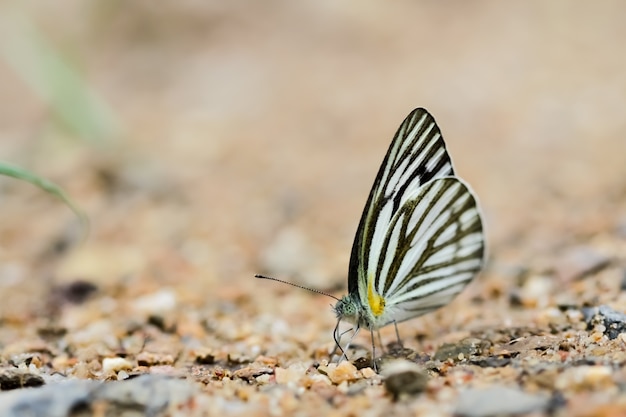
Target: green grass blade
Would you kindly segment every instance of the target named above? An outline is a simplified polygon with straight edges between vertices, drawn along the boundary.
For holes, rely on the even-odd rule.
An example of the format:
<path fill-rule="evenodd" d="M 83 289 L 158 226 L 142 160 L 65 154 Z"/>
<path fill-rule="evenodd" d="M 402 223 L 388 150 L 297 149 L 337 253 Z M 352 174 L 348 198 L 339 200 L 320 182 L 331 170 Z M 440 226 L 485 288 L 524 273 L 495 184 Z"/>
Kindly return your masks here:
<path fill-rule="evenodd" d="M 25 169 L 8 164 L 4 162 L 0 161 L 0 174 L 28 182 L 51 194 L 63 202 L 74 212 L 81 222 L 83 240 L 88 235 L 89 229 L 89 222 L 86 215 L 71 199 L 59 186 Z"/>

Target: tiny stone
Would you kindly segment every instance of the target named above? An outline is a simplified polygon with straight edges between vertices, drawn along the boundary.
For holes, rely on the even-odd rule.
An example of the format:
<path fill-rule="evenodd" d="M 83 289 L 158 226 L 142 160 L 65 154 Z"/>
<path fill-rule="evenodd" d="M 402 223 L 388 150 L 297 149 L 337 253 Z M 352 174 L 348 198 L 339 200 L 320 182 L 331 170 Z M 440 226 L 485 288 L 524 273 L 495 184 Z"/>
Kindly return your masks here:
<path fill-rule="evenodd" d="M 118 357 L 113 358 L 104 358 L 102 362 L 102 368 L 103 372 L 107 374 L 110 373 L 114 373 L 123 370 L 128 370 L 132 369 L 133 365 L 131 362 L 124 358 Z"/>
<path fill-rule="evenodd" d="M 502 357 L 494 356 L 490 356 L 485 358 L 477 358 L 469 361 L 472 364 L 483 368 L 490 367 L 497 368 L 506 366 L 511 363 L 511 359 Z"/>
<path fill-rule="evenodd" d="M 313 387 L 313 386 L 322 384 L 328 386 L 332 386 L 332 382 L 330 380 L 327 376 L 320 373 L 316 373 L 318 374 L 308 374 L 305 381 L 304 386 L 309 387 L 307 388 Z"/>
<path fill-rule="evenodd" d="M 353 363 L 358 370 L 359 370 L 372 367 L 372 362 L 370 359 L 363 357 L 359 357 L 361 358 L 356 359 Z"/>
<path fill-rule="evenodd" d="M 163 315 L 157 314 L 150 314 L 147 319 L 147 323 L 156 327 L 160 330 L 165 333 L 175 333 L 177 326 L 173 319 L 167 317 Z"/>
<path fill-rule="evenodd" d="M 251 358 L 243 354 L 235 353 L 229 353 L 227 356 L 227 362 L 232 365 L 236 365 L 247 364 L 252 362 Z"/>
<path fill-rule="evenodd" d="M 338 391 L 343 394 L 347 394 L 349 390 L 349 388 L 348 381 L 344 380 L 339 384 L 337 386 L 337 391 Z"/>
<path fill-rule="evenodd" d="M 584 308 L 582 310 L 584 318 L 587 323 L 587 329 L 591 330 L 595 328 L 597 330 L 602 329 L 601 331 L 611 340 L 615 339 L 621 333 L 626 332 L 626 314 L 617 311 L 606 305 L 603 305 L 598 307 Z"/>
<path fill-rule="evenodd" d="M 195 361 L 198 364 L 207 365 L 211 365 L 215 364 L 216 360 L 216 359 L 214 354 L 210 352 L 204 352 L 196 354 Z"/>
<path fill-rule="evenodd" d="M 363 393 L 368 386 L 369 386 L 368 382 L 364 380 L 360 380 L 350 385 L 349 386 L 346 392 L 346 394 L 351 395 L 357 395 Z"/>
<path fill-rule="evenodd" d="M 97 285 L 89 281 L 83 280 L 77 280 L 75 281 L 61 285 L 53 289 L 53 292 L 52 296 L 68 302 L 75 304 L 79 304 L 83 303 L 98 290 Z"/>
<path fill-rule="evenodd" d="M 157 354 L 149 352 L 143 352 L 137 353 L 136 359 L 139 366 L 144 366 L 167 365 L 174 365 L 174 359 L 172 355 L 166 354 Z"/>
<path fill-rule="evenodd" d="M 240 369 L 233 372 L 233 377 L 249 381 L 256 378 L 261 375 L 270 375 L 274 373 L 273 369 L 269 367 L 245 367 Z"/>
<path fill-rule="evenodd" d="M 278 359 L 275 357 L 269 357 L 261 355 L 256 358 L 254 362 L 264 365 L 269 366 L 275 367 L 278 363 Z"/>
<path fill-rule="evenodd" d="M 38 328 L 37 331 L 38 335 L 45 340 L 50 340 L 52 341 L 61 338 L 67 334 L 67 329 L 63 327 L 49 325 L 49 326 Z"/>
<path fill-rule="evenodd" d="M 475 338 L 467 338 L 455 343 L 445 343 L 439 347 L 434 356 L 434 360 L 444 361 L 451 359 L 455 361 L 463 360 L 472 356 L 480 356 L 484 350 L 488 349 L 491 344 L 489 341 Z"/>
<path fill-rule="evenodd" d="M 387 364 L 381 373 L 385 376 L 384 385 L 386 389 L 392 396 L 395 401 L 405 396 L 412 396 L 421 393 L 426 389 L 427 383 L 429 378 L 419 366 L 411 362 L 404 360 L 398 360 Z"/>
<path fill-rule="evenodd" d="M 134 303 L 134 308 L 139 311 L 150 314 L 163 314 L 164 312 L 168 312 L 174 309 L 177 304 L 177 298 L 175 293 L 172 290 L 164 289 L 151 294 L 147 294 L 136 299 Z"/>
<path fill-rule="evenodd" d="M 270 382 L 271 376 L 270 374 L 263 374 L 258 376 L 254 379 L 260 384 L 267 384 Z"/>
<path fill-rule="evenodd" d="M 300 364 L 296 364 L 290 366 L 287 368 L 276 367 L 273 371 L 275 375 L 277 384 L 281 384 L 295 383 L 305 376 L 306 371 L 306 367 Z"/>
<path fill-rule="evenodd" d="M 363 377 L 367 379 L 375 377 L 377 374 L 372 368 L 368 367 L 360 370 Z"/>
<path fill-rule="evenodd" d="M 591 389 L 598 390 L 603 390 L 614 385 L 611 368 L 607 366 L 580 366 L 566 369 L 563 373 L 558 376 L 555 382 L 555 387 L 559 390 L 571 390 L 582 391 Z"/>
<path fill-rule="evenodd" d="M 343 382 L 359 380 L 362 377 L 360 373 L 357 369 L 352 363 L 348 361 L 341 362 L 335 369 L 328 367 L 328 376 L 333 383 L 338 385 Z"/>
<path fill-rule="evenodd" d="M 127 372 L 122 370 L 123 371 L 119 371 L 117 375 L 117 380 L 120 381 L 125 380 L 129 378 L 129 374 Z"/>
<path fill-rule="evenodd" d="M 0 390 L 4 391 L 28 387 L 37 387 L 45 384 L 42 376 L 21 369 L 13 368 L 9 368 L 7 369 L 0 369 Z"/>

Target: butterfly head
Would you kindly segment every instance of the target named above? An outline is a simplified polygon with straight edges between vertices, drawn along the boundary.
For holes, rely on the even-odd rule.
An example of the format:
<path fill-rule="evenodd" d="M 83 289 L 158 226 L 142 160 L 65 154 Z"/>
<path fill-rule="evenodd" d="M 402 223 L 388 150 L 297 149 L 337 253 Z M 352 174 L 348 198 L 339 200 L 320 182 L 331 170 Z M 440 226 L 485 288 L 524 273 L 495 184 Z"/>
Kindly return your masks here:
<path fill-rule="evenodd" d="M 334 309 L 336 316 L 338 320 L 345 320 L 349 322 L 354 324 L 358 324 L 361 320 L 361 310 L 359 301 L 351 295 L 345 295 L 335 304 Z"/>

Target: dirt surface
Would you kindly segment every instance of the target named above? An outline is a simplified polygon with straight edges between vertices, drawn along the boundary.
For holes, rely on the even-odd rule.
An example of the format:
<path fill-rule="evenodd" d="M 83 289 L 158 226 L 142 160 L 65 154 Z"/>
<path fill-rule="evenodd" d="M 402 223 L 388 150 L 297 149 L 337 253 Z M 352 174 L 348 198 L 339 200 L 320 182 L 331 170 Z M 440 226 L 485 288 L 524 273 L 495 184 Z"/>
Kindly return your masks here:
<path fill-rule="evenodd" d="M 63 186 L 90 217 L 90 235 L 81 244 L 78 221 L 65 206 L 29 184 L 0 178 L 0 390 L 31 392 L 68 380 L 118 381 L 155 373 L 189 381 L 193 393 L 159 411 L 168 415 L 491 415 L 626 416 L 626 103 L 625 4 L 621 2 L 394 2 L 217 2 L 185 1 L 156 5 L 152 1 L 88 2 L 69 0 L 0 5 L 0 159 L 29 169 Z M 347 362 L 328 364 L 335 319 L 326 297 L 252 278 L 258 272 L 340 295 L 347 291 L 347 268 L 352 240 L 369 190 L 395 129 L 411 109 L 427 107 L 440 125 L 458 174 L 473 186 L 483 208 L 489 256 L 485 270 L 449 307 L 400 325 L 405 350 L 397 349 L 393 327 L 381 331 L 386 350 L 379 375 L 370 369 L 370 334 L 360 334 Z M 86 109 L 78 99 L 67 98 L 69 113 L 47 93 L 46 82 L 70 90 L 31 57 L 44 54 L 32 44 L 32 32 L 76 71 L 84 93 L 98 103 Z M 106 415 L 113 393 L 83 407 Z M 409 363 L 392 363 L 395 356 Z"/>

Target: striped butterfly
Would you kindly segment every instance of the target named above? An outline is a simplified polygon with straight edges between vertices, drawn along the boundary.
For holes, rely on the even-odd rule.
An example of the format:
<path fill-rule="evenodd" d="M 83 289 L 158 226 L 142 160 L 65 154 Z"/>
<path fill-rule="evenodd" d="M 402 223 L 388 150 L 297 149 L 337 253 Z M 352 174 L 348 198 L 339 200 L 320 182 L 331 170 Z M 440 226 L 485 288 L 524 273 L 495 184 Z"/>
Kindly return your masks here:
<path fill-rule="evenodd" d="M 372 356 L 375 357 L 373 331 L 393 323 L 400 343 L 396 324 L 432 311 L 447 304 L 469 283 L 482 267 L 484 252 L 484 238 L 481 217 L 476 199 L 467 185 L 456 177 L 440 131 L 433 117 L 424 108 L 417 108 L 409 114 L 398 129 L 378 173 L 363 212 L 353 244 L 349 266 L 348 283 L 349 294 L 338 300 L 334 308 L 338 320 L 334 332 L 334 338 L 344 357 L 350 343 L 341 348 L 339 326 L 343 319 L 354 325 L 353 339 L 361 328 L 369 329 L 372 337 Z"/>

